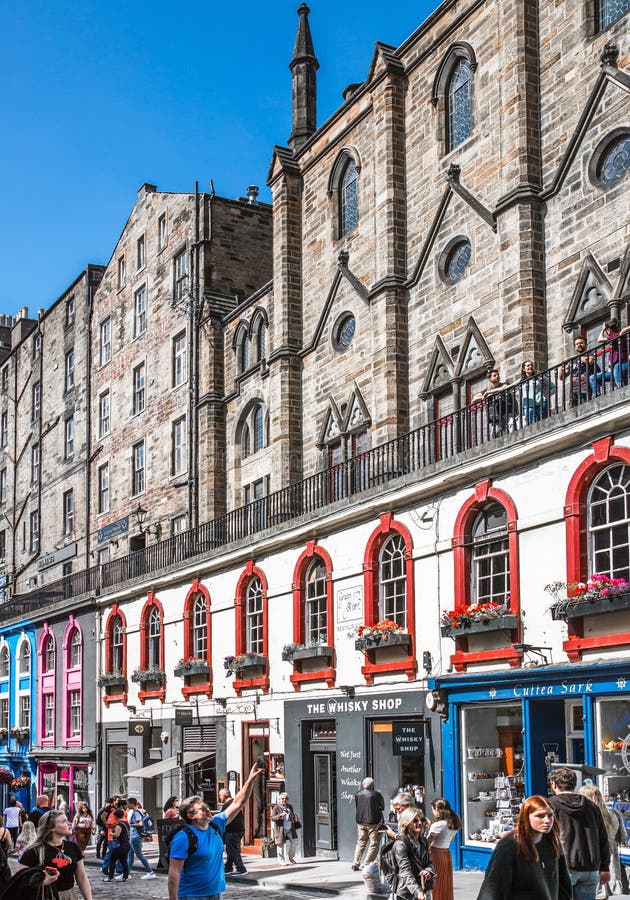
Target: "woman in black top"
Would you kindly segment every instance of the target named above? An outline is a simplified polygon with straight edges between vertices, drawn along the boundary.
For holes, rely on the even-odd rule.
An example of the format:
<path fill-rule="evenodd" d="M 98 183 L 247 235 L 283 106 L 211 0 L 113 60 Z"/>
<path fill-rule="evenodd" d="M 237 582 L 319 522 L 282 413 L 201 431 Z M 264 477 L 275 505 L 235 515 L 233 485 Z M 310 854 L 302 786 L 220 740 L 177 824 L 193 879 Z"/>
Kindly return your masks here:
<path fill-rule="evenodd" d="M 105 882 L 113 882 L 117 862 L 120 862 L 122 870 L 122 881 L 127 881 L 129 877 L 128 860 L 130 845 L 130 835 L 128 823 L 125 820 L 125 813 L 123 809 L 118 808 L 113 811 L 114 817 L 117 821 L 112 830 L 112 843 L 109 864 L 108 876 L 102 880 Z"/>
<path fill-rule="evenodd" d="M 516 828 L 499 841 L 490 860 L 477 900 L 571 900 L 573 893 L 568 870 L 560 841 L 558 822 L 547 800 L 541 796 L 535 795 L 525 800 L 520 811 Z"/>
<path fill-rule="evenodd" d="M 435 875 L 431 861 L 427 842 L 424 836 L 424 818 L 422 812 L 416 808 L 404 809 L 398 819 L 399 837 L 395 839 L 393 849 L 396 865 L 396 878 L 394 886 L 394 894 L 397 900 L 416 900 L 416 898 L 423 898 L 432 885 Z"/>
<path fill-rule="evenodd" d="M 59 876 L 50 886 L 55 897 L 60 897 L 64 900 L 71 900 L 78 897 L 74 882 L 78 885 L 85 900 L 92 900 L 91 886 L 86 873 L 83 861 L 83 855 L 75 843 L 70 840 L 71 826 L 65 814 L 59 811 L 53 810 L 41 816 L 38 828 L 36 841 L 23 852 L 15 871 L 30 867 L 45 867 L 58 870 Z"/>

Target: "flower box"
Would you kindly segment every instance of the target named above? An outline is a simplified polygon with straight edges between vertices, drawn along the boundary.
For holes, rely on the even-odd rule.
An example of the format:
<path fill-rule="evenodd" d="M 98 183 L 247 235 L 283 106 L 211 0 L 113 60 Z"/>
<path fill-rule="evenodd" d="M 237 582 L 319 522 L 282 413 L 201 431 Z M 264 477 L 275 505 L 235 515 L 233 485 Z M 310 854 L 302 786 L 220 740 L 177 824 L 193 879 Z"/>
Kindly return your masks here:
<path fill-rule="evenodd" d="M 211 671 L 210 665 L 206 662 L 200 659 L 195 660 L 189 660 L 179 663 L 174 670 L 174 676 L 182 678 L 199 675 L 209 675 Z"/>
<path fill-rule="evenodd" d="M 586 596 L 563 599 L 559 601 L 551 607 L 552 618 L 557 621 L 580 617 L 607 613 L 630 608 L 630 592 L 618 594 L 612 594 L 590 598 Z"/>
<path fill-rule="evenodd" d="M 124 687 L 127 681 L 126 676 L 116 673 L 103 673 L 98 678 L 98 687 Z"/>
<path fill-rule="evenodd" d="M 283 648 L 281 660 L 291 662 L 307 660 L 319 658 L 332 659 L 334 652 L 334 648 L 326 645 L 318 644 L 306 646 L 296 646 L 288 645 Z"/>
<path fill-rule="evenodd" d="M 252 668 L 265 668 L 267 661 L 266 657 L 258 654 L 250 653 L 232 657 L 226 657 L 224 660 L 224 667 L 228 673 L 237 675 L 239 677 L 242 675 L 243 671 Z"/>
<path fill-rule="evenodd" d="M 139 669 L 134 671 L 131 676 L 131 680 L 135 683 L 142 685 L 153 683 L 163 686 L 166 680 L 166 676 L 163 670 L 155 668 L 156 669 Z"/>
<path fill-rule="evenodd" d="M 402 631 L 391 631 L 379 633 L 364 634 L 356 638 L 355 643 L 355 649 L 361 651 L 372 650 L 390 647 L 400 647 L 406 650 L 410 647 L 411 641 L 411 635 Z"/>
<path fill-rule="evenodd" d="M 470 634 L 504 630 L 507 631 L 512 630 L 518 627 L 518 616 L 511 614 L 475 621 L 471 619 L 460 620 L 458 625 L 441 625 L 441 632 L 442 636 L 455 638 L 461 636 L 465 636 Z"/>
<path fill-rule="evenodd" d="M 29 729 L 20 727 L 13 727 L 10 731 L 11 737 L 21 742 L 27 740 L 29 736 Z"/>
<path fill-rule="evenodd" d="M 0 741 L 6 741 L 8 740 L 9 732 L 7 728 L 0 728 Z"/>

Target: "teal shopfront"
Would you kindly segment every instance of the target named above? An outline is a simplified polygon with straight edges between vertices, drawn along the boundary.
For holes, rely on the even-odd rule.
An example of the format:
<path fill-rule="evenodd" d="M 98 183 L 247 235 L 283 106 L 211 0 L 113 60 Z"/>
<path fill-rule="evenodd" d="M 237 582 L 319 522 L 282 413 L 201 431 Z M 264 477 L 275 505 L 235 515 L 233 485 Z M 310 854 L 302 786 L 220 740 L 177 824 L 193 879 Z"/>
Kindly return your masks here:
<path fill-rule="evenodd" d="M 454 849 L 457 868 L 484 870 L 498 838 L 512 828 L 523 798 L 532 794 L 548 795 L 547 776 L 553 763 L 585 764 L 603 770 L 593 777 L 607 801 L 622 811 L 630 832 L 630 661 L 599 661 L 595 664 L 542 665 L 538 667 L 488 673 L 472 673 L 434 678 L 429 684 L 435 702 L 442 716 L 443 792 L 462 816 L 463 828 Z M 626 864 L 630 864 L 630 844 L 621 852 Z"/>

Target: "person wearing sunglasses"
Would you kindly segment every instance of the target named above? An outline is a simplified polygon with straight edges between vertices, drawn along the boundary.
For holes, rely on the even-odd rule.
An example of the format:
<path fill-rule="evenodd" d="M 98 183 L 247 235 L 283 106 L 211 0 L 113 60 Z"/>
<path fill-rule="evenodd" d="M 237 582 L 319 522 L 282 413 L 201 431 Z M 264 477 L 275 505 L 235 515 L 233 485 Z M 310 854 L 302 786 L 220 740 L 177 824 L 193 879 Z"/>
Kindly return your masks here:
<path fill-rule="evenodd" d="M 425 824 L 424 817 L 420 810 L 412 807 L 402 811 L 398 819 L 399 836 L 393 841 L 393 851 L 396 875 L 393 892 L 396 900 L 416 900 L 429 896 L 435 876 L 429 853 L 428 845 L 424 836 Z"/>

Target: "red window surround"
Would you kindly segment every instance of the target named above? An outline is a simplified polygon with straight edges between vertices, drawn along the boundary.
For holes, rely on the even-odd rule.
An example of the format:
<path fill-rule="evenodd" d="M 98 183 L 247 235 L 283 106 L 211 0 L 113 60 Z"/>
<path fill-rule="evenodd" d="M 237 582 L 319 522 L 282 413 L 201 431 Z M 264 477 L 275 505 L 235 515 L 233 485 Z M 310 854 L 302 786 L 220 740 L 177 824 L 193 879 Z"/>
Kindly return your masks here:
<path fill-rule="evenodd" d="M 411 535 L 405 526 L 394 520 L 391 513 L 380 514 L 380 523 L 368 540 L 364 557 L 363 569 L 364 573 L 364 616 L 366 625 L 378 624 L 379 618 L 379 555 L 383 543 L 395 532 L 401 535 L 405 543 L 406 607 L 407 630 L 411 637 L 408 655 L 401 659 L 378 663 L 377 659 L 380 651 L 376 649 L 365 651 L 365 662 L 361 669 L 367 684 L 373 684 L 375 675 L 396 672 L 404 672 L 410 681 L 414 679 L 417 668 L 417 662 L 415 656 L 415 605 L 414 572 L 412 553 L 413 549 Z"/>
<path fill-rule="evenodd" d="M 454 555 L 454 589 L 455 605 L 471 605 L 471 567 L 470 530 L 477 514 L 489 501 L 495 501 L 503 507 L 507 514 L 507 522 L 510 576 L 510 607 L 513 613 L 520 618 L 520 578 L 517 521 L 517 510 L 510 496 L 502 490 L 492 487 L 491 480 L 485 480 L 475 485 L 475 493 L 464 503 L 456 519 L 452 544 Z M 468 652 L 468 637 L 462 636 L 456 638 L 456 650 L 450 659 L 456 671 L 465 671 L 468 664 L 483 662 L 507 662 L 512 668 L 520 665 L 522 654 L 518 654 L 513 647 L 472 652 Z M 518 629 L 513 632 L 513 641 L 517 642 L 520 638 L 520 623 Z"/>
<path fill-rule="evenodd" d="M 193 635 L 194 617 L 193 610 L 195 602 L 201 593 L 205 598 L 207 610 L 206 614 L 207 646 L 205 662 L 210 666 L 212 665 L 212 639 L 211 616 L 211 602 L 209 593 L 206 587 L 199 583 L 199 579 L 195 578 L 185 599 L 183 616 L 184 638 L 184 660 L 193 657 Z M 191 695 L 204 694 L 211 698 L 213 688 L 211 671 L 206 682 L 192 685 L 185 682 L 181 692 L 186 699 Z"/>
<path fill-rule="evenodd" d="M 310 563 L 317 557 L 323 562 L 326 572 L 327 645 L 334 648 L 334 613 L 332 571 L 332 561 L 330 555 L 322 548 L 318 546 L 316 540 L 307 541 L 306 548 L 299 558 L 295 567 L 292 586 L 293 596 L 293 642 L 300 645 L 305 643 L 305 610 L 306 594 L 305 575 Z M 334 666 L 327 666 L 320 670 L 308 672 L 302 672 L 303 662 L 296 659 L 290 679 L 296 691 L 300 690 L 302 683 L 316 681 L 325 681 L 328 687 L 334 687 L 336 672 Z"/>
<path fill-rule="evenodd" d="M 113 674 L 113 639 L 112 630 L 115 617 L 119 617 L 121 621 L 123 629 L 122 660 L 122 668 L 121 675 L 127 678 L 127 627 L 126 618 L 121 608 L 114 604 L 108 617 L 105 628 L 105 672 L 109 674 Z M 104 692 L 103 701 L 107 708 L 112 703 L 119 702 L 126 706 L 128 697 L 126 686 L 119 688 L 119 693 L 110 693 Z"/>
<path fill-rule="evenodd" d="M 614 447 L 612 435 L 593 442 L 593 453 L 586 458 L 576 470 L 571 480 L 567 491 L 564 510 L 566 524 L 567 584 L 585 581 L 589 575 L 587 519 L 587 497 L 591 484 L 600 471 L 609 465 L 618 462 L 630 465 L 630 448 Z M 568 638 L 562 645 L 571 661 L 580 661 L 584 650 L 630 646 L 630 632 L 585 638 L 583 634 L 583 618 L 571 618 L 568 622 Z"/>
<path fill-rule="evenodd" d="M 45 623 L 40 638 L 38 649 L 38 660 L 41 683 L 41 701 L 39 705 L 39 722 L 40 746 L 54 746 L 56 731 L 56 708 L 54 716 L 53 733 L 47 736 L 45 727 L 46 705 L 46 698 L 51 695 L 54 697 L 56 693 L 55 688 L 56 671 L 58 660 L 56 654 L 56 642 L 52 631 L 47 623 Z M 49 637 L 52 638 L 55 649 L 55 665 L 51 671 L 45 671 L 45 650 Z"/>
<path fill-rule="evenodd" d="M 62 742 L 64 747 L 82 746 L 82 734 L 76 735 L 71 734 L 70 694 L 74 691 L 79 691 L 81 706 L 81 732 L 83 727 L 82 684 L 82 677 L 84 646 L 82 632 L 74 617 L 70 614 L 68 624 L 64 633 L 62 645 L 64 690 L 62 702 L 62 712 L 63 734 Z M 81 664 L 77 667 L 72 667 L 72 639 L 77 631 L 81 637 Z"/>
<path fill-rule="evenodd" d="M 140 621 L 140 669 L 148 668 L 149 617 L 153 607 L 157 608 L 160 618 L 159 657 L 159 667 L 165 672 L 164 625 L 164 612 L 161 602 L 155 596 L 153 592 L 148 592 L 147 599 L 142 611 Z M 139 699 L 142 704 L 148 699 L 158 699 L 164 702 L 166 694 L 166 687 L 164 683 L 159 689 L 146 691 L 141 684 L 138 694 Z"/>
<path fill-rule="evenodd" d="M 239 697 L 244 689 L 253 688 L 262 688 L 264 694 L 269 691 L 268 625 L 268 583 L 263 571 L 256 567 L 253 560 L 248 560 L 237 584 L 235 600 L 235 619 L 236 623 L 235 646 L 235 655 L 246 654 L 246 593 L 250 582 L 255 576 L 260 579 L 262 588 L 263 640 L 263 649 L 262 654 L 265 658 L 264 674 L 258 677 L 240 679 L 234 676 L 234 690 Z"/>

